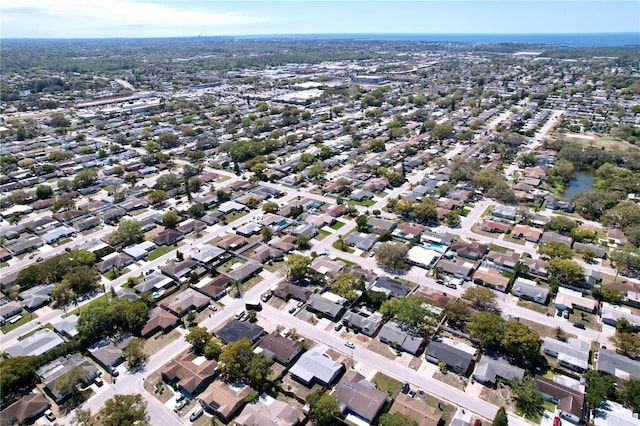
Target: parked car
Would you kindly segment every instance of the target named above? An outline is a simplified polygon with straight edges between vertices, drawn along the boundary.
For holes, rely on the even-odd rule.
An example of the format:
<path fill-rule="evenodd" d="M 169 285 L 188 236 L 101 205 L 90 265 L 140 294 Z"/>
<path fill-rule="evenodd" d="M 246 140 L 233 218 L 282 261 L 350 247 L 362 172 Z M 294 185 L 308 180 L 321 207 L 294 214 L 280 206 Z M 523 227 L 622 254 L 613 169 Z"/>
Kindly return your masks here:
<path fill-rule="evenodd" d="M 49 409 L 45 411 L 44 416 L 50 421 L 54 421 L 56 418 L 55 414 L 53 413 L 51 409 Z"/>
<path fill-rule="evenodd" d="M 177 412 L 181 410 L 187 403 L 187 401 L 183 399 L 183 400 L 177 402 L 174 408 L 174 412 Z"/>
<path fill-rule="evenodd" d="M 561 426 L 562 424 L 561 420 L 559 416 L 555 416 L 553 423 L 553 426 Z"/>
<path fill-rule="evenodd" d="M 577 323 L 573 323 L 573 326 L 580 329 L 585 330 L 586 326 L 582 323 L 575 322 Z"/>
<path fill-rule="evenodd" d="M 189 419 L 192 423 L 193 422 L 200 417 L 203 413 L 203 408 L 200 406 L 190 414 Z"/>
<path fill-rule="evenodd" d="M 94 383 L 99 387 L 103 386 L 103 382 L 102 378 L 98 377 L 97 376 L 94 380 Z"/>
<path fill-rule="evenodd" d="M 348 341 L 344 343 L 348 348 L 353 349 L 355 348 L 355 345 L 351 342 Z"/>
<path fill-rule="evenodd" d="M 408 394 L 408 393 L 411 389 L 409 384 L 408 383 L 404 383 L 404 384 L 400 390 L 401 393 Z"/>
<path fill-rule="evenodd" d="M 294 306 L 289 309 L 289 313 L 293 314 L 296 310 L 297 308 Z"/>
<path fill-rule="evenodd" d="M 474 426 L 481 426 L 482 424 L 480 420 L 481 419 L 476 419 L 474 423 Z"/>
<path fill-rule="evenodd" d="M 217 307 L 214 305 L 209 305 L 208 307 L 211 311 L 215 312 L 217 311 Z"/>
<path fill-rule="evenodd" d="M 340 329 L 344 326 L 343 325 L 342 323 L 338 323 L 334 328 L 335 332 L 336 331 L 342 330 Z"/>

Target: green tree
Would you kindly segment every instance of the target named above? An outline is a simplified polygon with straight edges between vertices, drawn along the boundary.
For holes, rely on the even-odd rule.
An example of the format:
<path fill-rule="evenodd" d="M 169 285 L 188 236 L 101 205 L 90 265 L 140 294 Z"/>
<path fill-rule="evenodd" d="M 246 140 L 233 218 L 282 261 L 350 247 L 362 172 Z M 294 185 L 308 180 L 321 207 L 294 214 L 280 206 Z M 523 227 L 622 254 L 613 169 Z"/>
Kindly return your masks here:
<path fill-rule="evenodd" d="M 136 370 L 140 368 L 147 360 L 147 356 L 144 350 L 145 339 L 136 338 L 130 340 L 123 350 L 123 354 L 127 361 L 128 367 L 131 370 Z"/>
<path fill-rule="evenodd" d="M 360 293 L 364 290 L 364 286 L 362 282 L 351 274 L 347 273 L 341 273 L 332 285 L 331 287 L 331 291 L 344 297 L 350 301 L 353 301 L 357 299 Z"/>
<path fill-rule="evenodd" d="M 530 376 L 525 376 L 522 380 L 512 379 L 509 383 L 513 393 L 515 394 L 516 402 L 516 408 L 527 417 L 534 418 L 541 415 L 544 411 L 544 400 L 541 394 L 536 389 L 534 379 Z"/>
<path fill-rule="evenodd" d="M 252 349 L 252 344 L 250 340 L 243 338 L 226 346 L 222 351 L 219 357 L 220 366 L 220 370 L 223 375 L 231 379 L 248 382 L 255 389 L 261 390 L 266 384 L 271 373 L 271 362 L 262 354 L 255 354 Z"/>
<path fill-rule="evenodd" d="M 372 139 L 369 143 L 369 149 L 374 152 L 382 152 L 386 150 L 385 143 L 380 139 L 375 138 L 377 139 Z"/>
<path fill-rule="evenodd" d="M 317 390 L 307 396 L 306 401 L 309 407 L 309 417 L 314 425 L 318 425 L 318 426 L 331 424 L 336 417 L 340 414 L 341 410 L 336 396 L 331 394 L 326 394 L 321 390 Z"/>
<path fill-rule="evenodd" d="M 186 341 L 193 346 L 193 349 L 196 354 L 203 354 L 204 350 L 207 345 L 213 338 L 206 328 L 202 327 L 191 327 L 188 334 L 184 337 Z"/>
<path fill-rule="evenodd" d="M 411 419 L 407 416 L 398 412 L 393 413 L 385 413 L 381 415 L 379 422 L 379 426 L 418 426 L 417 422 Z"/>
<path fill-rule="evenodd" d="M 179 187 L 181 183 L 181 180 L 179 176 L 173 173 L 168 173 L 160 175 L 157 179 L 155 187 L 157 189 L 168 191 Z"/>
<path fill-rule="evenodd" d="M 484 348 L 496 349 L 500 348 L 505 330 L 505 321 L 498 315 L 491 313 L 483 312 L 474 314 L 470 317 L 470 322 L 467 326 L 467 328 L 471 337 L 479 339 L 480 345 Z"/>
<path fill-rule="evenodd" d="M 500 407 L 497 412 L 491 424 L 491 426 L 508 426 L 508 419 L 506 411 L 504 407 Z"/>
<path fill-rule="evenodd" d="M 223 345 L 221 341 L 214 337 L 212 337 L 206 344 L 204 348 L 204 354 L 207 359 L 213 359 L 218 360 L 221 353 L 223 349 Z"/>
<path fill-rule="evenodd" d="M 58 198 L 53 204 L 50 211 L 54 212 L 65 211 L 73 209 L 75 206 L 75 201 L 73 200 L 68 199 L 64 198 Z"/>
<path fill-rule="evenodd" d="M 613 250 L 610 255 L 611 261 L 615 263 L 615 266 L 618 272 L 627 272 L 636 271 L 640 269 L 640 249 L 639 249 L 628 244 L 626 244 Z"/>
<path fill-rule="evenodd" d="M 627 381 L 622 389 L 617 392 L 621 400 L 626 406 L 631 408 L 636 413 L 640 412 L 640 380 L 636 379 L 631 379 Z"/>
<path fill-rule="evenodd" d="M 640 360 L 640 335 L 633 332 L 633 326 L 630 331 L 623 331 L 623 329 L 617 329 L 615 335 L 610 337 L 609 340 L 614 343 L 618 352 L 628 357 L 636 360 Z"/>
<path fill-rule="evenodd" d="M 547 230 L 555 231 L 563 235 L 571 236 L 572 230 L 578 227 L 578 223 L 570 218 L 563 216 L 555 216 L 545 225 L 544 229 Z"/>
<path fill-rule="evenodd" d="M 124 219 L 119 222 L 117 230 L 112 233 L 109 240 L 111 244 L 127 246 L 131 244 L 142 242 L 144 239 L 144 233 L 142 229 L 142 225 L 140 221 L 133 219 Z"/>
<path fill-rule="evenodd" d="M 377 263 L 383 267 L 393 271 L 400 271 L 409 269 L 409 267 L 404 260 L 409 250 L 409 246 L 405 244 L 397 242 L 384 242 L 376 249 L 375 256 Z"/>
<path fill-rule="evenodd" d="M 30 389 L 39 381 L 36 371 L 36 357 L 26 356 L 19 356 L 3 360 L 0 364 L 0 396 L 3 402 L 10 401 L 19 389 Z"/>
<path fill-rule="evenodd" d="M 163 203 L 164 201 L 168 199 L 169 195 L 165 190 L 164 190 L 159 189 L 151 191 L 148 195 L 149 201 L 152 205 L 159 205 Z"/>
<path fill-rule="evenodd" d="M 73 180 L 73 185 L 74 189 L 86 188 L 95 184 L 98 178 L 98 174 L 96 169 L 86 169 L 82 170 L 76 174 Z"/>
<path fill-rule="evenodd" d="M 54 192 L 51 186 L 42 184 L 36 187 L 36 196 L 39 200 L 51 198 L 53 196 Z"/>
<path fill-rule="evenodd" d="M 101 413 L 100 426 L 144 426 L 149 425 L 149 421 L 146 410 L 147 406 L 146 402 L 140 394 L 117 394 L 105 402 L 104 407 Z"/>
<path fill-rule="evenodd" d="M 273 233 L 269 227 L 265 226 L 263 226 L 261 230 L 262 241 L 265 243 L 267 243 L 272 239 Z"/>
<path fill-rule="evenodd" d="M 538 253 L 543 256 L 546 256 L 550 258 L 554 258 L 571 259 L 574 254 L 573 250 L 568 246 L 562 243 L 558 242 L 549 242 L 539 246 Z"/>
<path fill-rule="evenodd" d="M 302 280 L 308 275 L 310 271 L 309 267 L 311 263 L 311 259 L 306 256 L 295 254 L 293 254 L 288 256 L 285 262 L 285 266 L 287 273 L 288 277 L 293 280 Z"/>
<path fill-rule="evenodd" d="M 519 360 L 526 360 L 533 361 L 539 356 L 541 340 L 538 332 L 524 324 L 519 322 L 506 322 L 504 326 L 504 334 L 501 341 L 501 345 L 505 351 Z"/>
<path fill-rule="evenodd" d="M 355 218 L 356 223 L 358 232 L 363 232 L 367 233 L 369 232 L 369 228 L 368 221 L 369 219 L 367 215 L 360 215 Z"/>
<path fill-rule="evenodd" d="M 431 199 L 425 199 L 418 204 L 414 205 L 413 209 L 413 213 L 416 220 L 423 223 L 437 222 L 438 218 L 437 211 L 437 206 Z"/>
<path fill-rule="evenodd" d="M 179 216 L 175 213 L 171 211 L 169 211 L 162 216 L 162 220 L 163 224 L 166 228 L 170 228 L 172 229 L 176 227 L 176 226 L 180 221 L 180 216 Z"/>
<path fill-rule="evenodd" d="M 438 140 L 443 140 L 449 138 L 453 133 L 453 124 L 446 122 L 444 123 L 437 124 L 433 127 L 431 135 L 433 139 Z"/>
<path fill-rule="evenodd" d="M 70 396 L 73 399 L 80 391 L 79 386 L 85 382 L 89 374 L 87 370 L 77 365 L 74 366 L 61 376 L 56 383 L 56 387 L 62 395 Z"/>
<path fill-rule="evenodd" d="M 164 149 L 175 148 L 178 144 L 178 137 L 176 134 L 172 133 L 164 133 L 159 136 L 157 141 L 160 146 Z"/>
<path fill-rule="evenodd" d="M 93 426 L 91 411 L 89 410 L 84 410 L 79 408 L 75 408 L 73 416 L 71 420 L 72 425 L 77 426 Z"/>
<path fill-rule="evenodd" d="M 268 202 L 263 203 L 262 207 L 261 207 L 264 213 L 270 213 L 274 214 L 278 212 L 279 210 L 279 206 L 276 202 L 270 201 L 266 201 Z"/>
<path fill-rule="evenodd" d="M 444 312 L 448 322 L 450 326 L 458 328 L 461 327 L 462 322 L 466 321 L 469 317 L 470 312 L 468 307 L 466 303 L 462 300 L 458 299 L 450 299 L 446 304 L 444 308 Z"/>
<path fill-rule="evenodd" d="M 587 390 L 585 394 L 585 400 L 587 401 L 589 408 L 592 412 L 596 410 L 604 400 L 606 398 L 613 398 L 615 391 L 615 377 L 606 374 L 602 374 L 595 370 L 589 370 L 583 374 L 588 383 Z"/>
<path fill-rule="evenodd" d="M 475 307 L 482 310 L 494 310 L 496 307 L 496 303 L 497 297 L 494 291 L 488 288 L 475 285 L 467 288 L 462 297 L 472 302 Z"/>
<path fill-rule="evenodd" d="M 564 283 L 570 285 L 574 284 L 584 277 L 584 269 L 578 264 L 572 260 L 557 258 L 549 260 L 547 269 L 551 279 L 559 283 Z"/>
<path fill-rule="evenodd" d="M 142 325 L 147 316 L 149 309 L 145 303 L 141 301 L 132 302 L 127 299 L 119 298 L 114 298 L 110 300 L 102 298 L 94 301 L 83 308 L 80 312 L 76 327 L 78 331 L 78 335 L 83 344 L 90 344 L 104 337 L 113 335 L 117 332 L 129 331 L 133 331 Z"/>
<path fill-rule="evenodd" d="M 414 326 L 416 325 L 427 324 L 429 321 L 428 317 L 429 311 L 426 306 L 424 299 L 413 295 L 408 295 L 401 298 L 393 297 L 382 304 L 380 311 L 383 315 L 393 317 L 403 322 Z"/>
<path fill-rule="evenodd" d="M 306 235 L 299 235 L 296 240 L 296 243 L 299 250 L 306 250 L 310 248 L 311 248 L 310 238 Z"/>

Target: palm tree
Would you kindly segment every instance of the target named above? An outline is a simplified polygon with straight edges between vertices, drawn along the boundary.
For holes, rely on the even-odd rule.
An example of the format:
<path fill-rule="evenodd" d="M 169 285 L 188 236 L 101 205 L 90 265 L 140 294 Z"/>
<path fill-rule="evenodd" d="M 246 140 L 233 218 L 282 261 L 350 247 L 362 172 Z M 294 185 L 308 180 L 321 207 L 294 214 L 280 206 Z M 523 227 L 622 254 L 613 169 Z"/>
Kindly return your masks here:
<path fill-rule="evenodd" d="M 340 234 L 339 236 L 338 234 L 338 241 L 340 242 L 341 250 L 341 251 L 345 251 L 344 242 L 344 235 Z"/>
<path fill-rule="evenodd" d="M 565 340 L 565 333 L 561 326 L 559 326 L 555 328 L 555 334 L 557 339 L 563 341 Z"/>

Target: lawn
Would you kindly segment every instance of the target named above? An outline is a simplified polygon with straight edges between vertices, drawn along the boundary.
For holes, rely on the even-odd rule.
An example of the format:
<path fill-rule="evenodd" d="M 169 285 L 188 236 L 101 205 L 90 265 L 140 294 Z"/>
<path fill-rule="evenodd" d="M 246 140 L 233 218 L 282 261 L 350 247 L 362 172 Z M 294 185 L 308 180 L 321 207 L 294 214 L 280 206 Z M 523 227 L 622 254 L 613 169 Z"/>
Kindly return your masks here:
<path fill-rule="evenodd" d="M 155 249 L 149 253 L 148 257 L 148 261 L 152 261 L 170 252 L 175 249 L 171 246 L 160 246 Z"/>
<path fill-rule="evenodd" d="M 46 329 L 53 330 L 53 326 L 49 323 L 47 323 L 47 324 L 22 335 L 16 340 L 21 341 L 31 336 L 37 332 L 43 329 Z"/>
<path fill-rule="evenodd" d="M 80 307 L 73 310 L 69 311 L 63 315 L 63 317 L 67 317 L 71 315 L 78 314 L 81 310 L 82 309 L 86 309 L 86 307 L 95 303 L 101 303 L 98 301 L 100 301 L 106 298 L 109 300 L 108 298 L 112 297 L 111 296 L 109 292 L 108 292 L 93 300 L 86 305 L 80 308 Z"/>
<path fill-rule="evenodd" d="M 602 331 L 602 324 L 597 322 L 595 315 L 580 311 L 576 309 L 572 314 L 571 312 L 568 320 L 572 323 L 582 323 L 588 328 L 598 331 Z"/>
<path fill-rule="evenodd" d="M 329 227 L 335 230 L 337 230 L 339 229 L 345 225 L 345 223 L 340 221 L 337 221 L 332 225 Z"/>
<path fill-rule="evenodd" d="M 154 354 L 166 346 L 171 342 L 177 339 L 181 334 L 178 329 L 174 329 L 167 333 L 159 332 L 145 341 L 144 348 L 144 353 L 150 356 Z"/>
<path fill-rule="evenodd" d="M 323 229 L 319 229 L 318 232 L 322 235 L 326 236 L 331 235 L 331 232 L 328 231 Z"/>
<path fill-rule="evenodd" d="M 400 390 L 402 386 L 402 382 L 392 378 L 378 371 L 371 381 L 376 385 L 378 390 L 387 393 L 388 396 L 392 398 L 397 395 Z"/>
<path fill-rule="evenodd" d="M 355 262 L 347 260 L 342 258 L 336 257 L 335 260 L 341 261 L 347 265 L 348 266 L 355 266 L 356 264 Z"/>
<path fill-rule="evenodd" d="M 230 223 L 248 214 L 248 212 L 244 211 L 240 212 L 236 212 L 228 213 L 228 214 L 224 216 L 224 221 L 225 219 L 226 223 Z"/>
<path fill-rule="evenodd" d="M 516 244 L 522 245 L 524 246 L 526 241 L 524 239 L 520 239 L 514 238 L 509 234 L 505 234 L 503 238 L 504 241 Z"/>
<path fill-rule="evenodd" d="M 551 313 L 551 312 L 548 306 L 542 305 L 534 302 L 523 300 L 518 300 L 517 305 L 537 312 L 542 314 Z"/>
<path fill-rule="evenodd" d="M 346 202 L 346 204 L 351 205 L 356 205 L 360 206 L 369 207 L 373 206 L 376 202 L 375 200 L 371 199 L 369 200 L 364 200 L 360 201 L 350 200 Z"/>
<path fill-rule="evenodd" d="M 342 247 L 342 244 L 340 241 L 336 240 L 333 244 L 333 248 L 350 253 L 354 253 L 355 250 L 345 244 Z M 341 248 L 344 247 L 344 250 Z"/>
<path fill-rule="evenodd" d="M 511 250 L 507 249 L 509 248 L 504 247 L 494 244 L 489 244 L 489 250 L 494 251 L 500 253 L 506 253 Z"/>
<path fill-rule="evenodd" d="M 452 419 L 456 409 L 454 406 L 448 404 L 443 402 L 434 396 L 426 392 L 418 397 L 423 400 L 428 406 L 439 408 L 442 413 L 442 421 L 444 425 L 448 425 Z"/>
<path fill-rule="evenodd" d="M 8 321 L 1 328 L 0 326 L 0 331 L 5 334 L 21 326 L 22 325 L 27 323 L 33 319 L 37 318 L 37 315 L 31 313 L 27 311 L 23 311 L 19 314 L 23 317 L 16 322 L 11 325 Z"/>

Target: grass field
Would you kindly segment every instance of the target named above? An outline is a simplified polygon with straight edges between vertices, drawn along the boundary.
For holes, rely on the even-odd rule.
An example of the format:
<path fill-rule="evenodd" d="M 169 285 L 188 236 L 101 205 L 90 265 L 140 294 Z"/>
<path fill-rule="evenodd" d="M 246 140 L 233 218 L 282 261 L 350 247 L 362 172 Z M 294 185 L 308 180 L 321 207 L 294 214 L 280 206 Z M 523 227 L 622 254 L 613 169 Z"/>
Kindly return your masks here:
<path fill-rule="evenodd" d="M 168 253 L 174 249 L 172 246 L 160 246 L 155 249 L 149 253 L 148 258 L 149 261 L 152 261 Z"/>
<path fill-rule="evenodd" d="M 337 221 L 332 225 L 329 227 L 335 230 L 337 230 L 339 229 L 345 225 L 345 223 L 340 221 Z"/>
<path fill-rule="evenodd" d="M 378 390 L 386 393 L 390 397 L 394 397 L 400 390 L 403 383 L 384 374 L 379 372 L 373 377 L 372 382 L 376 384 Z"/>

